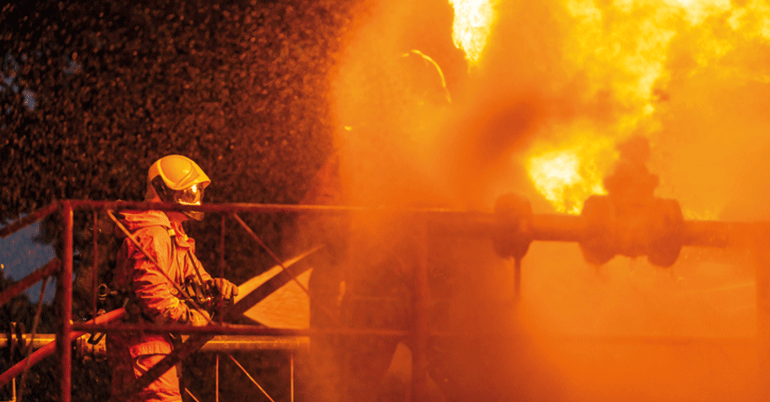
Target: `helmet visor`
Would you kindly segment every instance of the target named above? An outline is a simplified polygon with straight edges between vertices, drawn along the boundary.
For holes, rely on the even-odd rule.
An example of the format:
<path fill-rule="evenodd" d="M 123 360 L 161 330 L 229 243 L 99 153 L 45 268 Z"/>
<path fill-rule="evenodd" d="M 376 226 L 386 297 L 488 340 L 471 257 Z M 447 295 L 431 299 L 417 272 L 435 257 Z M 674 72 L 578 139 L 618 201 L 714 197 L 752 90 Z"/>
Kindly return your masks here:
<path fill-rule="evenodd" d="M 160 176 L 156 176 L 151 182 L 152 185 L 156 193 L 161 200 L 165 202 L 171 202 L 183 205 L 201 205 L 205 185 L 201 183 L 197 183 L 183 190 L 172 190 L 168 187 Z M 203 212 L 193 211 L 185 211 L 184 214 L 194 219 L 199 221 L 203 219 Z"/>
<path fill-rule="evenodd" d="M 203 198 L 204 192 L 204 188 L 199 184 L 195 184 L 185 189 L 176 191 L 173 194 L 173 198 L 174 202 L 185 205 L 200 205 Z"/>
<path fill-rule="evenodd" d="M 200 184 L 195 184 L 183 190 L 173 191 L 173 202 L 183 205 L 201 205 L 204 193 L 204 187 Z M 197 211 L 185 211 L 184 214 L 195 220 L 200 221 L 203 219 L 205 213 Z"/>

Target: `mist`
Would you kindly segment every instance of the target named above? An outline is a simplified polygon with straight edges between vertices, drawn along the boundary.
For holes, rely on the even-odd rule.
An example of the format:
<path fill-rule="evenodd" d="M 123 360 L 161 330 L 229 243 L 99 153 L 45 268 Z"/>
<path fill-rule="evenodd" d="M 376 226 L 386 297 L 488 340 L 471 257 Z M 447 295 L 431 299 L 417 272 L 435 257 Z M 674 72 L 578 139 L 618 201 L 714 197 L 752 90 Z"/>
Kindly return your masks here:
<path fill-rule="evenodd" d="M 582 159 L 583 179 L 599 181 L 612 171 L 616 145 L 635 135 L 648 139 L 651 148 L 648 169 L 660 179 L 655 196 L 678 200 L 686 219 L 753 221 L 767 218 L 766 195 L 769 116 L 764 108 L 769 95 L 768 7 L 760 2 L 690 1 L 560 1 L 532 2 L 501 0 L 493 4 L 496 15 L 480 59 L 471 63 L 452 41 L 453 4 L 440 1 L 367 2 L 360 9 L 332 78 L 338 187 L 335 201 L 352 205 L 443 208 L 489 212 L 500 195 L 513 192 L 528 198 L 535 213 L 560 213 L 567 202 L 580 206 L 590 192 L 561 191 L 578 199 L 552 201 L 542 194 L 527 167 L 534 157 L 554 150 L 575 149 Z M 641 258 L 617 257 L 599 268 L 585 262 L 576 244 L 534 242 L 523 260 L 522 289 L 518 302 L 513 294 L 512 261 L 496 257 L 488 239 L 460 238 L 434 240 L 430 246 L 431 296 L 439 300 L 431 322 L 434 328 L 499 334 L 475 345 L 448 342 L 431 372 L 438 400 L 545 400 L 600 401 L 631 400 L 688 401 L 760 400 L 761 383 L 758 362 L 754 260 L 747 250 L 685 248 L 672 268 L 658 268 Z M 387 277 L 394 283 L 410 281 L 411 226 L 399 219 L 363 216 L 353 219 L 351 233 L 376 233 L 371 241 L 354 235 L 343 266 L 355 265 L 357 274 L 341 274 L 349 286 L 356 278 Z M 407 292 L 391 309 L 408 311 Z M 399 362 L 389 359 L 391 380 Z M 388 259 L 389 253 L 403 257 L 398 263 Z M 390 323 L 404 324 L 404 312 Z M 372 380 L 376 387 L 394 386 Z M 388 266 L 399 273 L 387 276 Z"/>

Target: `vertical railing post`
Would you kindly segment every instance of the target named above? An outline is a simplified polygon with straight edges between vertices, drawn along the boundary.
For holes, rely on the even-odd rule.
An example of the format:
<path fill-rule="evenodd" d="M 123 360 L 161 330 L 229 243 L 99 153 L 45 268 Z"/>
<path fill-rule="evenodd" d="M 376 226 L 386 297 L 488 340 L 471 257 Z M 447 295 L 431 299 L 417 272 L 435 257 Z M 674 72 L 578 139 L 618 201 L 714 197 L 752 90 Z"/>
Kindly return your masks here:
<path fill-rule="evenodd" d="M 60 402 L 70 402 L 71 392 L 71 347 L 70 349 L 72 322 L 72 283 L 73 261 L 73 209 L 69 202 L 63 201 L 62 205 L 63 235 L 63 265 L 56 282 L 56 297 L 59 308 L 60 316 L 56 339 L 56 350 L 60 366 Z"/>
<path fill-rule="evenodd" d="M 770 385 L 765 378 L 770 372 L 770 246 L 770 237 L 764 228 L 758 229 L 753 237 L 752 249 L 755 265 L 756 285 L 757 321 L 758 380 L 761 401 L 770 399 Z"/>
<path fill-rule="evenodd" d="M 427 356 L 428 334 L 428 307 L 429 301 L 428 278 L 428 256 L 427 219 L 420 219 L 417 224 L 418 260 L 414 271 L 413 294 L 413 315 L 414 319 L 413 326 L 412 375 L 412 394 L 411 400 L 415 402 L 426 400 L 427 380 Z"/>
<path fill-rule="evenodd" d="M 225 260 L 226 240 L 226 214 L 222 213 L 221 216 L 220 248 L 219 273 L 219 278 L 224 278 L 225 264 L 226 264 Z M 223 308 L 222 304 L 220 302 L 219 313 L 219 323 L 222 324 L 224 319 Z"/>
<path fill-rule="evenodd" d="M 98 261 L 99 257 L 98 250 L 98 210 L 94 208 L 93 215 L 93 248 L 92 257 L 93 261 L 92 270 L 92 279 L 91 288 L 93 317 L 96 318 L 98 311 L 98 306 L 97 302 L 98 298 L 98 293 L 99 267 Z"/>
<path fill-rule="evenodd" d="M 220 355 L 217 351 L 215 359 L 215 402 L 219 402 L 219 365 Z"/>

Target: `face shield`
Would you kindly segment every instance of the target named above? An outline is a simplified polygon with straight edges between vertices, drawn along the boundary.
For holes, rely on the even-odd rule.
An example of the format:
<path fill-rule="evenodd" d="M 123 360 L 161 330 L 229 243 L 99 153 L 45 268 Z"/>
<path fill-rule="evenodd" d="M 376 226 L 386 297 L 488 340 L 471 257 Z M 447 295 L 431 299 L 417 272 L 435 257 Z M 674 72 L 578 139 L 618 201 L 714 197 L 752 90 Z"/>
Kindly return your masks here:
<path fill-rule="evenodd" d="M 201 205 L 204 194 L 204 187 L 201 183 L 197 183 L 187 188 L 180 190 L 172 190 L 168 187 L 160 176 L 156 176 L 151 182 L 152 185 L 159 197 L 162 201 L 176 203 L 182 205 Z M 203 219 L 205 213 L 197 211 L 184 211 L 183 213 L 191 218 L 199 221 Z"/>

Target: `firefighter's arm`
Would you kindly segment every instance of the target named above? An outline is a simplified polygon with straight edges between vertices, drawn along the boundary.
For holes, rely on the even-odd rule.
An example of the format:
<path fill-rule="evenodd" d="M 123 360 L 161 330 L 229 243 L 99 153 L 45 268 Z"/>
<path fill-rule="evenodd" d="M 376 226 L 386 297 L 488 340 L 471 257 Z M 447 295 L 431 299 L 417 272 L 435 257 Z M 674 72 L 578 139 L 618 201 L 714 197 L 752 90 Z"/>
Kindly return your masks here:
<path fill-rule="evenodd" d="M 200 274 L 203 282 L 216 291 L 219 296 L 220 294 L 225 301 L 232 301 L 234 297 L 238 295 L 239 291 L 238 287 L 226 279 L 222 278 L 212 278 L 210 274 L 207 273 L 193 252 L 192 257 L 192 261 Z"/>
<path fill-rule="evenodd" d="M 239 288 L 231 282 L 223 278 L 215 278 L 210 281 L 210 286 L 212 286 L 217 290 L 218 294 L 222 296 L 223 299 L 229 302 L 233 300 L 233 298 L 239 294 Z"/>
<path fill-rule="evenodd" d="M 204 311 L 198 311 L 182 301 L 183 296 L 178 292 L 169 279 L 174 280 L 170 273 L 172 251 L 170 241 L 161 233 L 148 233 L 137 237 L 137 239 L 151 257 L 155 258 L 156 264 L 149 259 L 140 250 L 135 250 L 132 257 L 135 263 L 132 283 L 134 292 L 142 311 L 154 321 L 161 323 L 177 323 L 197 325 L 205 325 L 209 319 L 208 314 Z M 165 230 L 160 227 L 156 230 Z"/>

